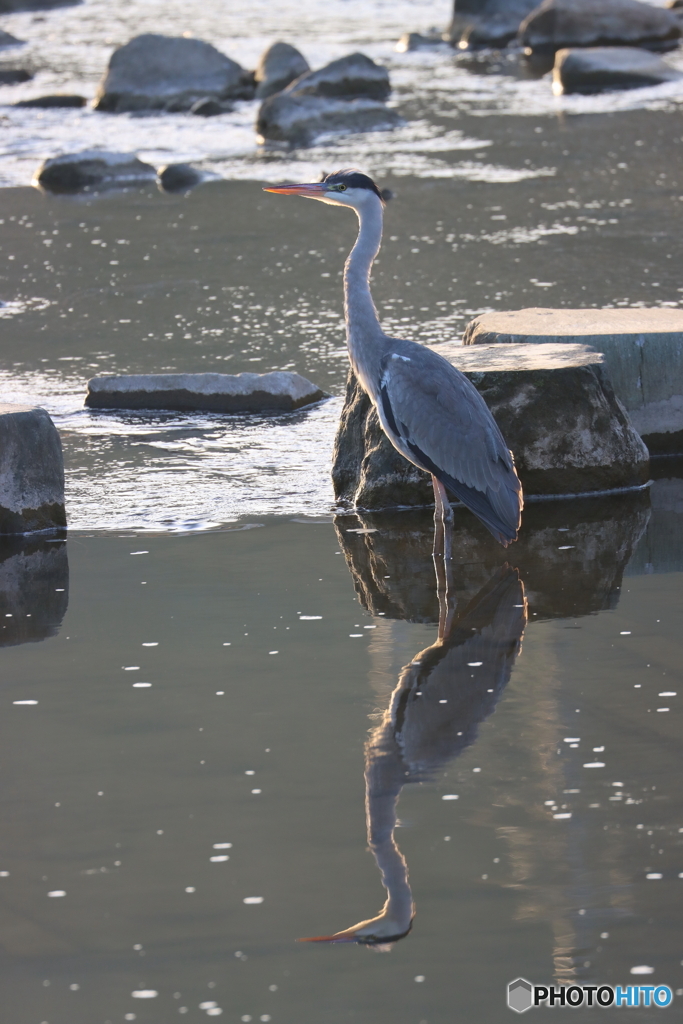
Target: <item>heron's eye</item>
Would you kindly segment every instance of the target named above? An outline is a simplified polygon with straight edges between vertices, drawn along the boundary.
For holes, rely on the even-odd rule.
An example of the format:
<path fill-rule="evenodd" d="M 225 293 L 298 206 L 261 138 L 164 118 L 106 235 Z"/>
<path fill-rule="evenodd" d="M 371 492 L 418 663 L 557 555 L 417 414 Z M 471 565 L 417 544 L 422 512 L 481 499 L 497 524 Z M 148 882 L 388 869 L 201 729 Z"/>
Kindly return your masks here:
<path fill-rule="evenodd" d="M 345 184 L 339 184 L 337 187 L 338 191 L 346 191 L 347 187 Z"/>

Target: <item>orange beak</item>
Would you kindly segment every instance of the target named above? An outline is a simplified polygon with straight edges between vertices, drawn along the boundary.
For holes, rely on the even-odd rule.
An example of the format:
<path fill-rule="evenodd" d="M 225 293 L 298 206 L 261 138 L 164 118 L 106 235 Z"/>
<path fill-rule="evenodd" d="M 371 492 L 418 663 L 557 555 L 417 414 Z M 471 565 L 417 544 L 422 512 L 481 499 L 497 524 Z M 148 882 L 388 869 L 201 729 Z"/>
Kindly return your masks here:
<path fill-rule="evenodd" d="M 350 929 L 327 936 L 309 937 L 297 939 L 300 942 L 327 942 L 331 943 L 346 942 L 353 942 L 358 941 L 354 929 Z"/>
<path fill-rule="evenodd" d="M 329 187 L 324 183 L 309 183 L 307 184 L 296 184 L 266 187 L 263 188 L 264 191 L 287 195 L 297 195 L 310 198 L 319 198 Z"/>

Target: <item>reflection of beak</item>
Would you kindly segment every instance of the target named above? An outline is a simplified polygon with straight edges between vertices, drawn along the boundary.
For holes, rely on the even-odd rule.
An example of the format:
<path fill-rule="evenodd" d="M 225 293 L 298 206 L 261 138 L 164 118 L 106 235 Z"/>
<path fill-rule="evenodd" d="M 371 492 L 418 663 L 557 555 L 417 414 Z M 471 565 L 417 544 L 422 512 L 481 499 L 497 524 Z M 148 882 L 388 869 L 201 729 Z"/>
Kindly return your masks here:
<path fill-rule="evenodd" d="M 312 198 L 317 198 L 324 194 L 328 187 L 325 183 L 313 183 L 309 184 L 296 184 L 266 187 L 263 188 L 264 191 L 287 195 L 297 195 Z"/>
<path fill-rule="evenodd" d="M 357 930 L 352 928 L 328 936 L 308 937 L 296 940 L 302 942 L 328 942 L 332 943 L 343 942 L 353 942 L 358 941 Z"/>

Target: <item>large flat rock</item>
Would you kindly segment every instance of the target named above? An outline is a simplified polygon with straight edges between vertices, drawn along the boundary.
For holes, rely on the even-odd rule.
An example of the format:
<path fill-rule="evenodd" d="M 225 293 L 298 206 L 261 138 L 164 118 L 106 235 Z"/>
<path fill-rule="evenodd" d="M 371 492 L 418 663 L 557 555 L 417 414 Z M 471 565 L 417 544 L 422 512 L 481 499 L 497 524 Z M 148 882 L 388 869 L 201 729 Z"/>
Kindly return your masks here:
<path fill-rule="evenodd" d="M 127 375 L 95 377 L 89 381 L 85 403 L 89 408 L 189 411 L 206 411 L 228 413 L 288 412 L 313 403 L 327 396 L 321 389 L 296 372 L 276 371 L 267 374 L 245 373 L 234 375 L 215 373 Z"/>
<path fill-rule="evenodd" d="M 59 435 L 51 419 L 45 410 L 28 406 L 1 404 L 0 409 L 0 534 L 23 534 L 66 528 L 64 500 L 64 465 Z"/>
<path fill-rule="evenodd" d="M 600 355 L 582 344 L 467 347 L 444 343 L 434 349 L 469 377 L 488 405 L 513 454 L 526 497 L 568 496 L 639 487 L 649 478 L 649 453 L 614 393 Z M 335 443 L 332 474 L 337 500 L 362 510 L 427 505 L 433 502 L 430 477 L 407 461 L 395 450 L 383 432 L 371 401 L 350 371 L 345 402 Z"/>
<path fill-rule="evenodd" d="M 522 310 L 482 314 L 469 323 L 464 336 L 464 345 L 500 343 L 583 343 L 604 354 L 605 362 L 614 389 L 628 411 L 634 426 L 653 454 L 669 454 L 683 452 L 683 310 L 670 308 L 598 309 L 558 309 L 530 308 Z"/>

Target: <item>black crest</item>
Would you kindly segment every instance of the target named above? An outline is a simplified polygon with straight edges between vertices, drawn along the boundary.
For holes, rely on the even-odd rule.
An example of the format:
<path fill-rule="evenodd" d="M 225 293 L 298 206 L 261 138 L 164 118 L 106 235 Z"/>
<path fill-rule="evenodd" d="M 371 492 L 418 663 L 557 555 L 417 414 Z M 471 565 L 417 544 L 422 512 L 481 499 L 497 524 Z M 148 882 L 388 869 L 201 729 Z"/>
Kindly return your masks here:
<path fill-rule="evenodd" d="M 385 198 L 381 191 L 373 180 L 368 176 L 359 171 L 352 169 L 346 169 L 327 175 L 324 180 L 328 184 L 344 184 L 349 188 L 359 188 L 366 189 L 373 192 L 384 202 Z"/>

